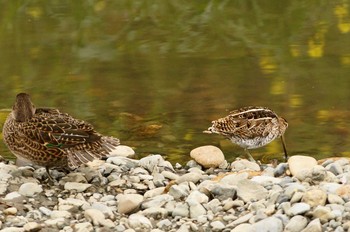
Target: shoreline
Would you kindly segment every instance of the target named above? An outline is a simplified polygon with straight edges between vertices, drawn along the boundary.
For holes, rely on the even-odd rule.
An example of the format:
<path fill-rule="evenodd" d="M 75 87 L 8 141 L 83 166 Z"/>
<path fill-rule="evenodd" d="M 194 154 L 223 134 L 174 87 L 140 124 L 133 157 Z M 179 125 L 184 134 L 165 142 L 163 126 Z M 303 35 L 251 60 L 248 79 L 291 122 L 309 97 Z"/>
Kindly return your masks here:
<path fill-rule="evenodd" d="M 51 174 L 57 181 L 51 185 L 46 182 L 47 178 L 45 168 L 18 167 L 9 162 L 0 162 L 0 231 L 63 231 L 67 232 L 80 231 L 151 231 L 155 232 L 164 231 L 280 231 L 350 231 L 350 162 L 347 158 L 327 159 L 320 164 L 313 158 L 305 156 L 291 156 L 287 163 L 260 165 L 240 158 L 230 163 L 224 161 L 218 167 L 204 168 L 193 159 L 183 166 L 179 164 L 172 165 L 160 155 L 152 155 L 138 160 L 119 156 L 109 157 L 106 161 L 98 160 L 67 174 L 56 170 L 51 170 Z"/>

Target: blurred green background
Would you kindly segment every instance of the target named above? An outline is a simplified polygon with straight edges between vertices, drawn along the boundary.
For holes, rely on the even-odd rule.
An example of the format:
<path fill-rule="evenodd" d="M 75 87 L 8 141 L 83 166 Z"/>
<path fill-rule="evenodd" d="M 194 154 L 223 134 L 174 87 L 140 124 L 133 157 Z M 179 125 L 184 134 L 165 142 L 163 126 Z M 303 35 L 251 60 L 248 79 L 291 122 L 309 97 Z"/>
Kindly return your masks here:
<path fill-rule="evenodd" d="M 76 117 L 92 123 L 99 132 L 120 138 L 123 144 L 133 147 L 139 157 L 156 153 L 163 154 L 169 161 L 183 163 L 188 160 L 190 150 L 198 146 L 210 144 L 221 147 L 228 161 L 244 154 L 243 150 L 218 135 L 203 134 L 213 120 L 227 115 L 229 111 L 247 105 L 267 106 L 286 118 L 290 125 L 285 135 L 289 154 L 306 154 L 319 158 L 334 156 L 350 156 L 350 90 L 350 1 L 328 1 L 276 0 L 194 1 L 128 0 L 50 1 L 40 0 L 34 1 L 0 0 L 0 130 L 18 92 L 30 93 L 36 106 L 55 107 Z M 266 160 L 284 155 L 279 139 L 265 147 L 251 151 L 256 158 Z M 1 141 L 0 155 L 11 158 L 11 154 Z"/>

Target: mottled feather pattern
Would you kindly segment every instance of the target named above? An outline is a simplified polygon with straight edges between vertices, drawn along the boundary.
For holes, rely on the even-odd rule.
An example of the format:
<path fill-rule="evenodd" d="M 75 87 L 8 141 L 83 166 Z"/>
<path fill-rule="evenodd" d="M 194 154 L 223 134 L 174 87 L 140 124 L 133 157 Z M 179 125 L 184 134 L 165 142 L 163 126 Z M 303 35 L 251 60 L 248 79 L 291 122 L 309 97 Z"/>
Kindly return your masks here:
<path fill-rule="evenodd" d="M 220 134 L 230 139 L 234 143 L 244 148 L 249 149 L 257 148 L 266 145 L 278 137 L 282 136 L 288 126 L 286 120 L 280 117 L 273 111 L 265 107 L 249 106 L 251 107 L 244 107 L 233 111 L 227 116 L 214 121 L 212 121 L 212 126 L 208 128 L 207 132 Z"/>
<path fill-rule="evenodd" d="M 84 163 L 107 156 L 109 153 L 119 145 L 119 140 L 116 138 L 104 136 L 95 131 L 92 125 L 86 122 L 74 118 L 68 114 L 62 113 L 57 109 L 45 108 L 34 108 L 32 115 L 30 115 L 31 110 L 29 106 L 34 107 L 30 101 L 28 94 L 18 94 L 15 105 L 19 109 L 11 112 L 4 125 L 4 140 L 8 147 L 15 155 L 31 162 L 48 168 L 55 167 L 66 167 L 75 168 Z M 24 106 L 21 106 L 22 100 L 24 102 Z M 20 119 L 15 117 L 20 114 Z"/>

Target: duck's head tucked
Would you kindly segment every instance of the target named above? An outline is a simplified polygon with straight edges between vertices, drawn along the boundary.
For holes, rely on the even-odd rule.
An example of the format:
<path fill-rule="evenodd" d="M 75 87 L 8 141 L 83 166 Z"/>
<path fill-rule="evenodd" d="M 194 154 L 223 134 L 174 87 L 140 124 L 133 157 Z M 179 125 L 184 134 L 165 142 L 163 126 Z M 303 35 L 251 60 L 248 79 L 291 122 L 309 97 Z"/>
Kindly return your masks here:
<path fill-rule="evenodd" d="M 15 120 L 19 122 L 24 122 L 32 118 L 35 113 L 35 107 L 31 101 L 29 95 L 25 93 L 19 93 L 16 97 L 16 101 L 13 107 L 13 109 L 12 113 Z"/>

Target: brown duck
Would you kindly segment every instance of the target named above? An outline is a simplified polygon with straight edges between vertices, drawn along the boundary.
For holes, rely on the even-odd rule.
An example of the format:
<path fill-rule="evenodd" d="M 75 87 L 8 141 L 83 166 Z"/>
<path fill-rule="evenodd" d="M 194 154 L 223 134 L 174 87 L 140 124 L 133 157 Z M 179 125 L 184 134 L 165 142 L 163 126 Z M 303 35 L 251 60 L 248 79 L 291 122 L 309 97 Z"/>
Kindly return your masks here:
<path fill-rule="evenodd" d="M 76 119 L 71 116 L 56 109 L 46 108 L 36 108 L 31 101 L 29 95 L 25 93 L 21 93 L 16 96 L 16 100 L 14 105 L 12 111 L 7 118 L 3 127 L 3 136 L 5 143 L 12 153 L 20 160 L 45 167 L 51 180 L 52 178 L 49 173 L 49 168 L 67 168 L 74 169 L 87 162 L 107 156 L 114 149 L 120 144 L 118 139 L 113 137 L 104 136 L 95 131 L 92 125 L 82 120 Z"/>

